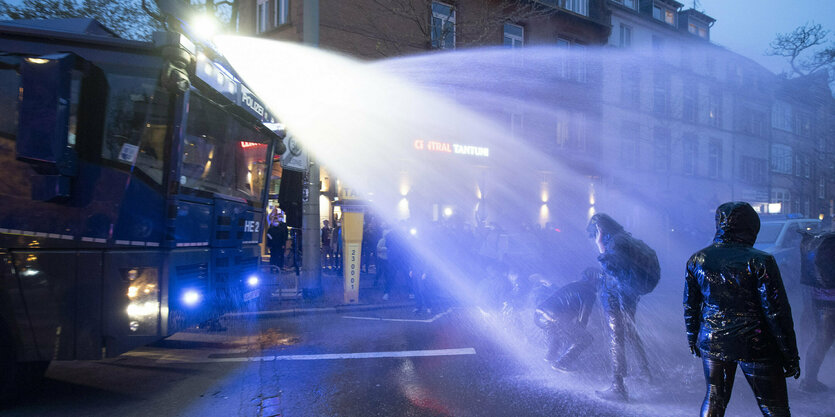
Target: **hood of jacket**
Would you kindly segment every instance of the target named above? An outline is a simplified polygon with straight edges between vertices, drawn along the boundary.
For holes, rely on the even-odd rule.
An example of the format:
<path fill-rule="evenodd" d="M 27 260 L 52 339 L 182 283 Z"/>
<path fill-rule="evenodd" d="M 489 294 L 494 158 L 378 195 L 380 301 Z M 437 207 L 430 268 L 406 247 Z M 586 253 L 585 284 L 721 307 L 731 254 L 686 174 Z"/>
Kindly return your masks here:
<path fill-rule="evenodd" d="M 749 246 L 753 246 L 760 228 L 760 220 L 758 215 L 748 203 L 744 202 L 728 202 L 719 206 L 716 211 L 715 222 L 716 220 L 716 234 L 714 240 L 717 243 L 725 243 L 732 242 L 741 243 Z"/>

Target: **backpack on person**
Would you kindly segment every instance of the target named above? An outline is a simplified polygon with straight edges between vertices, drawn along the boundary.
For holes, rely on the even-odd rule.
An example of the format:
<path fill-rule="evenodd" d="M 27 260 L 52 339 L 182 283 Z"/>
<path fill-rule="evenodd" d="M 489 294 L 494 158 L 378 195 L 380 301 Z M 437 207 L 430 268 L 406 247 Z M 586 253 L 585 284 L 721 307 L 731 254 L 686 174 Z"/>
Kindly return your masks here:
<path fill-rule="evenodd" d="M 639 295 L 645 295 L 653 291 L 660 280 L 660 265 L 655 251 L 642 241 L 627 234 L 622 234 L 615 237 L 616 241 L 613 246 L 612 250 L 600 256 L 599 260 L 605 272 L 610 275 L 618 278 L 620 282 Z"/>

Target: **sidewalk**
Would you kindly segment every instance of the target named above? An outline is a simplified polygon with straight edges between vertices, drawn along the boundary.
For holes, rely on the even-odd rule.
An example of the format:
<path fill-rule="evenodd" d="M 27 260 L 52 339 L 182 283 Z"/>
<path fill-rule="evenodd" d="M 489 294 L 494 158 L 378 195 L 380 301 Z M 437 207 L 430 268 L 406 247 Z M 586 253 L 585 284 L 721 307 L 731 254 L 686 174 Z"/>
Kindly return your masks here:
<path fill-rule="evenodd" d="M 375 273 L 361 272 L 359 282 L 359 302 L 355 304 L 345 304 L 343 286 L 343 276 L 332 270 L 322 270 L 322 294 L 314 298 L 303 298 L 300 293 L 294 296 L 291 291 L 285 291 L 284 297 L 274 293 L 280 287 L 275 283 L 266 283 L 261 288 L 260 302 L 258 311 L 245 311 L 225 314 L 226 319 L 261 317 L 280 317 L 310 314 L 370 310 L 407 307 L 415 304 L 413 299 L 409 299 L 405 291 L 395 289 L 388 300 L 383 300 L 383 283 L 379 282 L 377 286 L 374 285 Z M 281 282 L 292 282 L 295 271 L 282 271 Z"/>

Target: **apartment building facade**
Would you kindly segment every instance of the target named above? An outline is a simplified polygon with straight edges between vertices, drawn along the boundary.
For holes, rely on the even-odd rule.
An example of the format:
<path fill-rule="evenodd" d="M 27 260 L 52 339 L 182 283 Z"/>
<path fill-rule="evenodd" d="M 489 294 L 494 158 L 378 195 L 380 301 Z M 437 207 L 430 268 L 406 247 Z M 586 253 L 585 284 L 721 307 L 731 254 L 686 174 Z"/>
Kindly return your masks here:
<path fill-rule="evenodd" d="M 554 83 L 560 94 L 551 97 L 554 113 L 546 118 L 505 107 L 504 111 L 509 131 L 586 176 L 588 195 L 574 195 L 569 198 L 589 200 L 589 209 L 583 215 L 598 211 L 618 212 L 630 227 L 660 227 L 672 237 L 680 235 L 702 236 L 712 228 L 712 212 L 719 203 L 730 200 L 746 200 L 763 213 L 795 213 L 832 220 L 835 208 L 835 168 L 833 164 L 833 97 L 824 80 L 813 77 L 786 81 L 755 62 L 710 42 L 710 30 L 715 21 L 709 15 L 672 0 L 585 0 L 493 1 L 363 0 L 320 0 L 319 47 L 369 60 L 413 54 L 431 50 L 497 45 L 512 47 L 555 45 L 579 51 L 601 45 L 609 49 L 564 72 Z M 239 32 L 280 40 L 303 41 L 303 0 L 253 0 L 240 2 Z M 555 173 L 537 166 L 539 178 L 530 182 L 530 193 L 565 194 Z M 551 209 L 545 217 L 535 208 L 522 216 L 524 220 L 543 225 L 567 214 Z"/>

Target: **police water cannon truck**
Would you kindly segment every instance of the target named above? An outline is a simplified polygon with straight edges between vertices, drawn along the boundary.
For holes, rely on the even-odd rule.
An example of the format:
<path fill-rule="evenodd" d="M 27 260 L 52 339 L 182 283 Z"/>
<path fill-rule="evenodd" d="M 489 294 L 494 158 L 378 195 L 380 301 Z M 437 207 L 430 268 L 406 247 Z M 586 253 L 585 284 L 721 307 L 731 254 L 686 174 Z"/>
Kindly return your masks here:
<path fill-rule="evenodd" d="M 170 32 L 156 33 L 153 42 L 125 41 L 91 19 L 0 21 L 0 400 L 7 404 L 54 360 L 76 360 L 112 357 L 257 300 L 261 240 L 267 192 L 274 156 L 284 152 L 283 138 L 270 128 L 277 121 L 217 52 L 189 37 L 185 23 L 169 18 Z"/>

